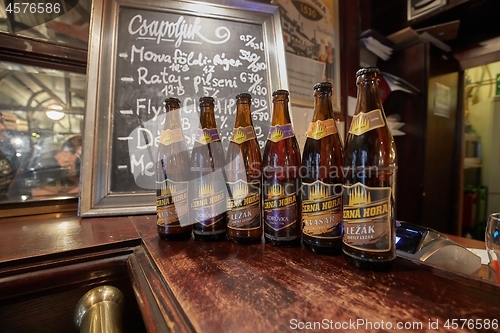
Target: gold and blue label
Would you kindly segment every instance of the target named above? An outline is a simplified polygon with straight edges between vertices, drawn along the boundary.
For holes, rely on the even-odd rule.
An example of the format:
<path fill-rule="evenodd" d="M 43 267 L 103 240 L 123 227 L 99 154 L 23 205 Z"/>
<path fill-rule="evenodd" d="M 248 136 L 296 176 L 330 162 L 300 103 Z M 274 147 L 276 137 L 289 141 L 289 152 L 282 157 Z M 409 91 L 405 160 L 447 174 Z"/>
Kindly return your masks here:
<path fill-rule="evenodd" d="M 294 137 L 294 134 L 293 129 L 291 124 L 286 124 L 284 125 L 279 125 L 271 126 L 268 135 L 267 139 L 273 142 L 278 142 L 284 140 L 288 138 Z"/>
<path fill-rule="evenodd" d="M 220 137 L 217 129 L 215 128 L 210 129 L 206 128 L 202 128 L 204 129 L 198 129 L 195 135 L 195 141 L 204 145 L 208 144 L 212 142 L 220 141 Z"/>

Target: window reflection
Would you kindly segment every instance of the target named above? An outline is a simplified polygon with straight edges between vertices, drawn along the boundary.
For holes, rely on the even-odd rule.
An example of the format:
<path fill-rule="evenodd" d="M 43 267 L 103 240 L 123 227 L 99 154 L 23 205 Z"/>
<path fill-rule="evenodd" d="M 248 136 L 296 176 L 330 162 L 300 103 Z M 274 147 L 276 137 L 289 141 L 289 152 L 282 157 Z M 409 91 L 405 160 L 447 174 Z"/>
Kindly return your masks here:
<path fill-rule="evenodd" d="M 71 197 L 78 196 L 83 123 L 84 118 L 85 76 L 83 75 L 36 67 L 19 65 L 5 62 L 0 65 L 0 203 L 7 203 Z"/>
<path fill-rule="evenodd" d="M 7 1 L 0 4 L 0 31 L 22 36 L 43 40 L 78 48 L 87 49 L 90 17 L 91 0 L 61 0 L 53 1 L 49 0 L 42 2 L 41 7 L 36 9 L 32 8 L 25 8 L 22 4 L 28 2 Z M 16 2 L 19 6 L 16 14 L 13 6 Z M 38 5 L 39 1 L 33 3 Z"/>

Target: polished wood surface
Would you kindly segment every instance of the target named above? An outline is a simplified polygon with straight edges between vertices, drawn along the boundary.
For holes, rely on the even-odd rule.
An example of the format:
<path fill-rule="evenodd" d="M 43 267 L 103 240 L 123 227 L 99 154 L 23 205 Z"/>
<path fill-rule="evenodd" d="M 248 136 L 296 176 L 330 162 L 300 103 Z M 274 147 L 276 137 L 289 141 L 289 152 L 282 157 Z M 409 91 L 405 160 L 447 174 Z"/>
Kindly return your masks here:
<path fill-rule="evenodd" d="M 14 218 L 0 220 L 0 301 L 0 329 L 1 333 L 48 332 L 78 332 L 73 323 L 73 312 L 78 301 L 88 290 L 97 285 L 109 284 L 119 288 L 125 295 L 124 322 L 124 332 L 139 333 L 146 332 L 128 273 L 127 262 L 135 247 L 140 246 L 141 240 L 133 222 L 127 218 L 80 219 L 76 217 L 46 215 L 48 216 L 32 216 L 22 219 Z"/>
<path fill-rule="evenodd" d="M 185 314 L 196 331 L 205 332 L 281 332 L 291 330 L 292 321 L 321 321 L 326 318 L 338 322 L 343 322 L 360 318 L 374 322 L 422 322 L 426 328 L 429 320 L 438 320 L 442 325 L 449 318 L 497 318 L 500 313 L 500 290 L 498 286 L 473 280 L 433 268 L 424 269 L 416 264 L 401 259 L 397 260 L 394 270 L 387 272 L 375 272 L 359 270 L 347 264 L 342 256 L 336 257 L 315 255 L 302 248 L 279 248 L 264 244 L 244 246 L 230 242 L 206 243 L 192 240 L 183 242 L 168 242 L 157 238 L 155 224 L 140 224 L 139 229 L 146 248 L 178 305 L 178 310 Z"/>
<path fill-rule="evenodd" d="M 31 218 L 5 220 L 0 223 L 0 270 L 11 261 L 30 260 L 42 256 L 53 256 L 64 252 L 91 249 L 98 246 L 110 246 L 121 247 L 125 243 L 130 242 L 136 245 L 140 244 L 140 237 L 131 218 L 115 217 L 82 219 L 75 216 L 67 217 L 43 219 L 32 222 Z M 141 217 L 135 219 L 140 222 Z"/>
<path fill-rule="evenodd" d="M 320 322 L 326 319 L 340 324 L 361 319 L 375 323 L 419 322 L 423 325 L 419 331 L 428 331 L 427 322 L 439 320 L 441 331 L 447 319 L 460 318 L 500 319 L 500 285 L 449 272 L 398 258 L 391 272 L 375 272 L 359 270 L 347 264 L 342 256 L 333 257 L 313 254 L 303 248 L 278 248 L 263 243 L 249 246 L 239 245 L 228 241 L 213 243 L 190 240 L 175 242 L 164 241 L 157 236 L 155 215 L 126 217 L 81 219 L 64 217 L 33 222 L 3 222 L 4 231 L 1 235 L 0 278 L 0 322 L 8 322 L 9 332 L 21 332 L 19 328 L 34 327 L 34 320 L 26 314 L 32 311 L 45 313 L 49 328 L 58 328 L 57 318 L 65 318 L 60 327 L 69 327 L 66 316 L 78 294 L 82 295 L 89 287 L 106 283 L 121 283 L 123 288 L 128 288 L 128 301 L 135 310 L 124 319 L 140 318 L 136 331 L 161 332 L 278 332 L 289 331 L 300 322 Z M 481 248 L 482 242 L 454 238 L 468 246 Z M 52 306 L 60 297 L 68 297 L 69 301 Z M 47 313 L 47 305 L 56 312 Z"/>

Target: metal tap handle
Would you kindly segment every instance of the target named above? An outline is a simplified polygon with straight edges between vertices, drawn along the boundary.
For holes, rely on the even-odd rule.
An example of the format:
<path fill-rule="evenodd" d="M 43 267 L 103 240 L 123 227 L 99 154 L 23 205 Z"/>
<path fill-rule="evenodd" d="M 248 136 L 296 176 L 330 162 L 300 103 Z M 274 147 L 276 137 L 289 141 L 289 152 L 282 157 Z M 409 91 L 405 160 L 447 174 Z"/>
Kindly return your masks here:
<path fill-rule="evenodd" d="M 121 315 L 124 299 L 122 292 L 118 289 L 112 286 L 105 285 L 94 288 L 86 293 L 78 302 L 74 314 L 74 321 L 76 326 L 80 331 L 80 333 L 121 333 Z"/>

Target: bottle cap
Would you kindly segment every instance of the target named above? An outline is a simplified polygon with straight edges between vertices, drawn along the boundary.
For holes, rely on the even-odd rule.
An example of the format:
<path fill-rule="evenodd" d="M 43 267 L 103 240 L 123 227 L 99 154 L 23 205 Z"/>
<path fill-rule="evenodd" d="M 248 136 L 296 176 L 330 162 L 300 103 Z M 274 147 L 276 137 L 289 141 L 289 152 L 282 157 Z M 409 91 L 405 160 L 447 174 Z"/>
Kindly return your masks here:
<path fill-rule="evenodd" d="M 288 97 L 289 93 L 288 90 L 280 89 L 275 91 L 272 94 L 272 96 L 275 96 L 281 94 L 286 94 Z"/>
<path fill-rule="evenodd" d="M 321 83 L 316 83 L 313 88 L 313 90 L 315 90 L 321 88 L 327 88 L 331 90 L 332 88 L 332 83 L 330 82 L 319 82 Z"/>
<path fill-rule="evenodd" d="M 357 71 L 356 74 L 356 78 L 362 75 L 369 73 L 374 73 L 379 74 L 380 72 L 378 68 L 374 67 L 365 67 L 367 68 L 362 68 Z"/>
<path fill-rule="evenodd" d="M 199 103 L 203 103 L 205 102 L 212 103 L 213 105 L 214 101 L 214 98 L 210 97 L 202 96 L 204 97 L 200 97 L 199 99 Z"/>
<path fill-rule="evenodd" d="M 166 105 L 171 102 L 175 102 L 179 104 L 182 102 L 177 98 L 171 97 L 169 98 L 167 98 L 164 103 Z"/>
<path fill-rule="evenodd" d="M 248 93 L 240 93 L 236 95 L 236 99 L 245 98 L 251 98 L 251 95 Z"/>

